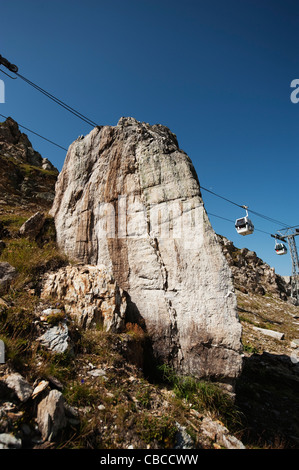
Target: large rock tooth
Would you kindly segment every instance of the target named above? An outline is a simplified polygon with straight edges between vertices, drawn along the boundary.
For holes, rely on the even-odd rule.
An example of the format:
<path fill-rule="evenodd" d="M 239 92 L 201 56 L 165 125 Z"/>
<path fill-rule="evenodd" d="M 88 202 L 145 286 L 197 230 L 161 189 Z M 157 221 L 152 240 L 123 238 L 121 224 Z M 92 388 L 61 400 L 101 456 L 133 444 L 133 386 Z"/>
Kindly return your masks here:
<path fill-rule="evenodd" d="M 230 270 L 204 208 L 197 175 L 189 156 L 179 148 L 175 135 L 165 126 L 140 123 L 136 119 L 122 117 L 117 126 L 106 126 L 95 128 L 85 138 L 75 141 L 70 147 L 56 186 L 56 195 L 51 212 L 54 217 L 59 247 L 72 257 L 88 264 L 103 264 L 112 271 L 118 285 L 128 293 L 127 317 L 132 321 L 143 320 L 153 341 L 153 350 L 157 357 L 171 364 L 181 373 L 233 382 L 241 370 L 241 326 L 236 311 L 236 300 Z"/>

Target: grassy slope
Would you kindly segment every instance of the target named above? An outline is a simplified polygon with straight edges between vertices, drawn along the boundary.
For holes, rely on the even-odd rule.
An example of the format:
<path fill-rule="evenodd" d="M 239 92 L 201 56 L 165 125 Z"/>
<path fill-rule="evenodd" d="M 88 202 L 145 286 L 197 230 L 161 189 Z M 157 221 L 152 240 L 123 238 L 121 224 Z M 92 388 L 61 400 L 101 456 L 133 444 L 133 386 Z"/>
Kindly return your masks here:
<path fill-rule="evenodd" d="M 151 379 L 142 372 L 143 352 L 147 339 L 135 325 L 128 325 L 128 331 L 117 335 L 98 330 L 83 332 L 69 320 L 69 329 L 74 345 L 74 354 L 52 355 L 36 343 L 38 319 L 36 313 L 52 304 L 41 304 L 38 287 L 41 273 L 60 266 L 68 261 L 58 251 L 50 228 L 44 244 L 19 238 L 16 233 L 21 225 L 34 211 L 17 210 L 3 206 L 0 218 L 12 235 L 5 240 L 6 247 L 0 257 L 0 261 L 7 261 L 19 269 L 19 275 L 3 299 L 8 305 L 0 307 L 0 338 L 6 342 L 7 364 L 0 367 L 0 375 L 8 365 L 21 372 L 31 382 L 54 377 L 61 381 L 66 400 L 79 411 L 80 419 L 51 446 L 74 448 L 126 448 L 132 444 L 135 448 L 165 448 L 174 446 L 175 422 L 185 426 L 199 448 L 214 447 L 201 435 L 200 426 L 202 416 L 207 413 L 220 420 L 249 447 L 271 448 L 296 446 L 299 435 L 298 421 L 298 395 L 295 391 L 298 386 L 298 379 L 288 358 L 291 353 L 290 340 L 296 337 L 297 327 L 294 315 L 298 315 L 298 308 L 265 296 L 238 293 L 239 312 L 243 326 L 243 341 L 245 348 L 245 367 L 237 386 L 237 399 L 235 404 L 213 384 L 197 382 L 190 378 L 179 378 L 168 368 L 159 371 L 152 370 Z M 285 332 L 285 340 L 279 341 L 262 336 L 251 328 L 255 325 Z M 105 377 L 94 378 L 89 372 L 95 368 L 104 369 Z M 30 421 L 30 408 L 23 411 Z"/>

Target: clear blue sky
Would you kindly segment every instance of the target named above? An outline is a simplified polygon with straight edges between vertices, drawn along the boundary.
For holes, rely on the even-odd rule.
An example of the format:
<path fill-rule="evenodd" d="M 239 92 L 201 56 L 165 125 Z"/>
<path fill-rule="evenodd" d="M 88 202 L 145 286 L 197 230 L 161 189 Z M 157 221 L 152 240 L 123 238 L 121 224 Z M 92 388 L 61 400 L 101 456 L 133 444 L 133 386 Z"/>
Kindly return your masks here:
<path fill-rule="evenodd" d="M 19 72 L 101 125 L 115 125 L 121 116 L 132 116 L 141 121 L 166 125 L 177 135 L 180 146 L 193 160 L 201 185 L 239 204 L 247 204 L 251 209 L 290 225 L 299 225 L 298 203 L 299 105 L 290 101 L 290 82 L 299 76 L 298 28 L 299 24 L 299 5 L 297 0 L 115 0 L 111 2 L 100 0 L 65 0 L 46 2 L 35 0 L 1 2 L 1 54 L 19 66 Z M 6 102 L 0 105 L 0 113 L 11 116 L 21 124 L 66 147 L 81 134 L 87 134 L 91 127 L 55 104 L 19 79 L 12 80 L 0 74 L 5 83 Z M 249 247 L 281 274 L 291 274 L 290 255 L 280 257 L 274 254 L 274 239 L 260 231 L 244 238 L 236 234 L 233 224 L 211 215 L 210 220 L 216 232 L 225 235 L 239 247 Z M 203 191 L 204 202 L 208 212 L 233 220 L 244 214 L 237 207 Z M 61 170 L 66 153 L 28 133 L 35 149 Z M 256 228 L 272 233 L 281 227 L 252 216 Z"/>

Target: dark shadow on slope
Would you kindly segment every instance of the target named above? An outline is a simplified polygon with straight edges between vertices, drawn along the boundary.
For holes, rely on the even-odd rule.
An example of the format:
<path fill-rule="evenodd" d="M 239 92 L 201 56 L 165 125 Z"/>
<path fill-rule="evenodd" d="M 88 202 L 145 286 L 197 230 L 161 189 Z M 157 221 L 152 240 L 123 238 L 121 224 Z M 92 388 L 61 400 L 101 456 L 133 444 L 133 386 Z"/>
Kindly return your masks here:
<path fill-rule="evenodd" d="M 242 439 L 244 445 L 273 448 L 299 448 L 299 363 L 292 362 L 291 357 L 284 355 L 275 355 L 265 352 L 261 354 L 254 354 L 244 359 L 244 367 L 241 375 L 236 384 L 236 405 L 243 414 L 245 430 Z"/>
<path fill-rule="evenodd" d="M 144 337 L 142 343 L 143 356 L 142 361 L 143 366 L 142 367 L 144 375 L 147 379 L 151 382 L 155 381 L 157 373 L 158 367 L 158 361 L 154 353 L 151 339 L 147 334 L 146 324 L 144 319 L 141 314 L 136 304 L 132 300 L 129 294 L 126 292 L 127 305 L 126 314 L 126 323 L 137 324 L 144 332 Z"/>

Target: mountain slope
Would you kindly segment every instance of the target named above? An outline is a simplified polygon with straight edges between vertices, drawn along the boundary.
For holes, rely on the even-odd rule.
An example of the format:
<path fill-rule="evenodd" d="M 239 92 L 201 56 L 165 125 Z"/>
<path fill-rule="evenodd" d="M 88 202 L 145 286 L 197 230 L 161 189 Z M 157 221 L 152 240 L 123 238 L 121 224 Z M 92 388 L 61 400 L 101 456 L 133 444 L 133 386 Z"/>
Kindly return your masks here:
<path fill-rule="evenodd" d="M 5 122 L 0 123 L 0 208 L 9 206 L 21 208 L 32 208 L 36 207 L 48 209 L 50 208 L 54 197 L 56 180 L 58 175 L 58 171 L 46 158 L 42 158 L 40 154 L 33 149 L 31 143 L 26 135 L 20 132 L 18 125 L 12 118 L 7 118 Z"/>
<path fill-rule="evenodd" d="M 19 272 L 0 298 L 0 338 L 5 344 L 5 363 L 0 365 L 0 448 L 7 446 L 28 448 L 157 449 L 171 448 L 212 449 L 224 447 L 242 448 L 242 443 L 248 448 L 299 448 L 299 402 L 298 387 L 299 373 L 296 340 L 299 336 L 299 308 L 289 302 L 288 285 L 280 282 L 276 274 L 252 252 L 239 250 L 228 241 L 223 242 L 224 251 L 231 267 L 238 303 L 238 312 L 242 326 L 242 341 L 244 349 L 243 370 L 237 382 L 235 401 L 213 383 L 196 380 L 192 377 L 178 377 L 170 367 L 153 368 L 150 343 L 144 331 L 134 323 L 127 323 L 122 333 L 105 332 L 100 327 L 89 331 L 78 327 L 66 312 L 64 299 L 41 298 L 41 284 L 45 275 L 73 263 L 57 249 L 54 227 L 49 223 L 41 237 L 31 239 L 20 235 L 19 230 L 24 221 L 38 210 L 46 212 L 51 207 L 57 171 L 49 166 L 32 148 L 26 136 L 20 133 L 15 122 L 10 120 L 0 126 L 1 197 L 0 206 L 0 244 L 0 263 L 11 263 Z M 45 346 L 48 333 L 59 330 L 70 346 L 62 353 L 53 352 Z M 59 431 L 52 439 L 49 435 L 50 405 L 60 412 L 53 422 Z M 279 333 L 281 339 L 266 334 L 272 331 Z M 15 384 L 22 385 L 23 394 Z"/>

